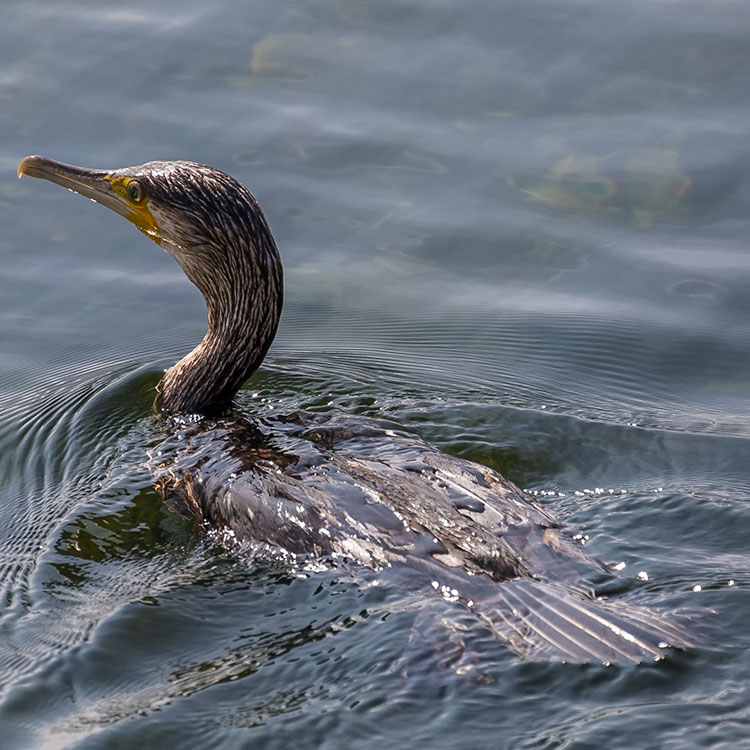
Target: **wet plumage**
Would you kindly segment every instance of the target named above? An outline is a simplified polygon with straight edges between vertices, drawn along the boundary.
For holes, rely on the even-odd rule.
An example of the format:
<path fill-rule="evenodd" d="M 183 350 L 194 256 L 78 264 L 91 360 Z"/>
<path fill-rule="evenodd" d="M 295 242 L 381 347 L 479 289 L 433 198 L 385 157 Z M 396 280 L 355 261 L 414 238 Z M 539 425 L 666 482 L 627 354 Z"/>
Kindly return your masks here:
<path fill-rule="evenodd" d="M 273 419 L 253 419 L 226 413 L 236 392 L 261 363 L 275 335 L 282 306 L 282 270 L 278 251 L 262 211 L 249 191 L 231 177 L 210 167 L 189 162 L 157 162 L 109 172 L 70 167 L 39 157 L 27 157 L 18 172 L 45 178 L 93 198 L 123 215 L 171 254 L 206 298 L 208 331 L 197 347 L 167 371 L 159 387 L 157 406 L 164 415 L 165 439 L 149 460 L 155 484 L 169 506 L 185 517 L 195 517 L 205 529 L 228 529 L 234 539 L 281 561 L 314 560 L 329 566 L 357 567 L 462 605 L 523 658 L 632 663 L 662 657 L 665 646 L 689 646 L 692 638 L 677 617 L 595 596 L 591 580 L 610 577 L 607 567 L 587 556 L 579 543 L 543 506 L 490 468 L 447 455 L 388 426 L 344 417 L 297 413 Z"/>

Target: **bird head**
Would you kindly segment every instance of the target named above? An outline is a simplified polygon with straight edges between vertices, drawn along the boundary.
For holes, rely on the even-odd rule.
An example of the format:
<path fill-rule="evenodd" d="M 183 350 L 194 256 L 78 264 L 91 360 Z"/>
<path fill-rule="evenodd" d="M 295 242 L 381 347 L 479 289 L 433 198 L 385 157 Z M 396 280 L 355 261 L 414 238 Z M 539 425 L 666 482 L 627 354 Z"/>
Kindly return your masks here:
<path fill-rule="evenodd" d="M 267 224 L 257 201 L 245 187 L 231 176 L 207 165 L 184 161 L 153 161 L 142 165 L 108 171 L 83 168 L 62 163 L 39 156 L 28 156 L 18 165 L 18 176 L 26 175 L 47 180 L 76 192 L 111 209 L 127 219 L 174 257 L 190 279 L 203 291 L 211 281 L 207 276 L 230 272 L 244 256 L 255 262 L 265 263 L 264 254 L 277 252 Z"/>

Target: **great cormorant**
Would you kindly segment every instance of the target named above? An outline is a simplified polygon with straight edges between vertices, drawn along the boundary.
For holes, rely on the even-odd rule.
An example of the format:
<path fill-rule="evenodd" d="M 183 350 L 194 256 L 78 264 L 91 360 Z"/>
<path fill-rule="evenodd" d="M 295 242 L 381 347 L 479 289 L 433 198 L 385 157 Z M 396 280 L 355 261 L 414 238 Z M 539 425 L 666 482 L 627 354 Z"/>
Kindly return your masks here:
<path fill-rule="evenodd" d="M 580 570 L 601 577 L 608 573 L 541 504 L 490 468 L 445 454 L 416 439 L 372 423 L 335 416 L 294 413 L 285 417 L 250 419 L 226 412 L 236 392 L 260 365 L 274 337 L 282 308 L 282 265 L 271 231 L 254 196 L 231 176 L 209 166 L 185 161 L 157 161 L 109 172 L 73 167 L 35 155 L 22 160 L 17 173 L 46 179 L 96 201 L 124 216 L 172 255 L 206 299 L 209 329 L 199 345 L 167 371 L 158 387 L 157 408 L 164 416 L 165 441 L 150 457 L 154 481 L 168 504 L 185 516 L 196 516 L 206 529 L 226 529 L 237 539 L 280 559 L 313 560 L 329 566 L 363 566 L 413 589 L 426 589 L 473 612 L 479 621 L 524 658 L 571 661 L 636 662 L 661 658 L 669 645 L 685 649 L 693 640 L 679 618 L 598 594 Z"/>

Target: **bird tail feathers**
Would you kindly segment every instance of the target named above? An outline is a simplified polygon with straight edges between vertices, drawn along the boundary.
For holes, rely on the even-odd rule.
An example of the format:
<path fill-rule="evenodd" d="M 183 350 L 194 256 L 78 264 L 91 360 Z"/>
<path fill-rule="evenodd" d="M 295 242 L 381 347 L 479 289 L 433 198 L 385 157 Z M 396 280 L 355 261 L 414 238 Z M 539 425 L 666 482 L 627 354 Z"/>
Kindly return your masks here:
<path fill-rule="evenodd" d="M 676 614 L 667 615 L 639 606 L 593 598 L 552 583 L 524 579 L 507 582 L 498 587 L 498 596 L 491 602 L 483 602 L 478 614 L 487 622 L 494 633 L 508 644 L 522 658 L 531 660 L 614 663 L 635 663 L 660 660 L 669 647 L 683 649 L 694 645 L 694 637 L 682 621 L 686 618 Z"/>

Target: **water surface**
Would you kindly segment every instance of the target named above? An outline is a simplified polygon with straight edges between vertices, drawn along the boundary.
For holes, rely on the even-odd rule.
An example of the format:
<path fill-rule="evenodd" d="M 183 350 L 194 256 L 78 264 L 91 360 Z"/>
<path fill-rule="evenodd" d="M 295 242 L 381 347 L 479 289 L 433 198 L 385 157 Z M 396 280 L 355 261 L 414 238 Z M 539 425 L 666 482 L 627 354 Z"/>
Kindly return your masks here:
<path fill-rule="evenodd" d="M 451 2 L 130 2 L 127 6 L 71 1 L 7 4 L 0 33 L 1 301 L 0 458 L 3 518 L 0 530 L 0 745 L 16 748 L 246 747 L 397 748 L 407 747 L 626 748 L 739 747 L 748 740 L 749 480 L 747 458 L 750 355 L 749 155 L 750 11 L 743 2 Z M 634 596 L 716 610 L 715 626 L 699 648 L 660 663 L 626 668 L 525 663 L 490 643 L 479 680 L 437 670 L 418 691 L 401 678 L 419 607 L 392 588 L 367 586 L 326 573 L 302 576 L 217 550 L 161 506 L 144 463 L 147 447 L 160 437 L 150 407 L 159 373 L 200 339 L 206 319 L 201 299 L 167 255 L 115 215 L 49 184 L 15 178 L 16 163 L 30 152 L 94 167 L 118 167 L 156 159 L 188 158 L 226 169 L 255 191 L 273 228 L 285 263 L 287 301 L 279 334 L 263 368 L 238 396 L 249 414 L 333 410 L 393 421 L 446 451 L 490 465 L 537 495 L 631 577 Z"/>

